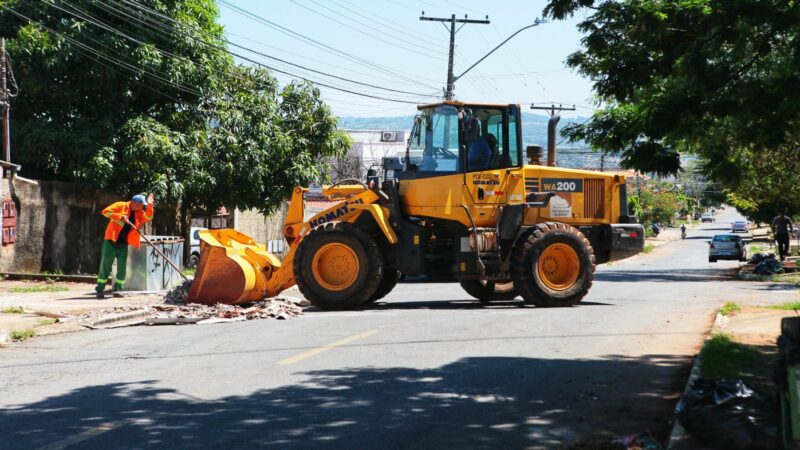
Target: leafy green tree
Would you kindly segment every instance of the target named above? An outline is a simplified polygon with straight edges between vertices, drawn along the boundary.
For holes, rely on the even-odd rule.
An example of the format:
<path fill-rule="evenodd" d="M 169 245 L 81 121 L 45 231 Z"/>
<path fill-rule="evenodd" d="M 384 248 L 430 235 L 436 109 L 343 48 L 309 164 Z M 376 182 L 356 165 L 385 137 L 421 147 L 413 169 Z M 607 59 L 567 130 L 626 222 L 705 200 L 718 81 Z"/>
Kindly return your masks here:
<path fill-rule="evenodd" d="M 163 202 L 181 204 L 185 227 L 192 207 L 214 212 L 220 206 L 270 211 L 284 201 L 293 186 L 321 178 L 326 171 L 317 161 L 344 153 L 349 142 L 336 128 L 336 120 L 314 86 L 295 82 L 282 88 L 268 70 L 238 66 L 225 50 L 214 0 L 139 0 L 146 10 L 124 2 L 3 0 L 0 15 L 0 26 L 4 29 L 20 87 L 19 97 L 15 100 L 12 126 L 15 161 L 22 163 L 28 176 L 82 183 L 124 194 L 151 190 Z"/>
<path fill-rule="evenodd" d="M 726 189 L 729 202 L 750 219 L 757 222 L 770 222 L 778 212 L 786 210 L 790 215 L 800 211 L 800 177 L 800 159 L 795 152 L 791 152 L 763 150 L 742 159 L 742 175 L 737 183 L 731 183 Z"/>
<path fill-rule="evenodd" d="M 648 234 L 650 229 L 649 224 L 656 223 L 668 224 L 673 222 L 677 213 L 684 207 L 686 197 L 681 193 L 675 191 L 674 187 L 667 184 L 658 184 L 644 187 L 635 194 L 629 198 L 629 211 L 635 212 L 640 222 L 644 225 Z"/>
<path fill-rule="evenodd" d="M 796 44 L 800 38 L 800 2 L 780 0 L 550 0 L 544 14 L 555 19 L 563 19 L 582 11 L 587 15 L 578 27 L 584 34 L 583 49 L 569 56 L 567 63 L 592 80 L 595 94 L 603 107 L 588 124 L 569 127 L 567 133 L 571 138 L 588 142 L 595 148 L 610 152 L 621 152 L 624 165 L 648 172 L 674 173 L 679 170 L 678 152 L 691 152 L 704 158 L 704 170 L 714 179 L 734 187 L 746 177 L 749 166 L 765 152 L 776 158 L 788 157 L 796 152 L 800 119 L 800 55 Z"/>
<path fill-rule="evenodd" d="M 153 29 L 90 0 L 57 1 L 6 0 L 0 16 L 0 26 L 8 38 L 7 47 L 12 57 L 20 91 L 13 104 L 12 125 L 13 156 L 29 176 L 78 182 L 108 189 L 135 181 L 122 178 L 123 164 L 132 164 L 142 170 L 149 162 L 130 160 L 137 154 L 128 154 L 124 162 L 110 154 L 110 150 L 121 145 L 124 137 L 145 123 L 162 125 L 173 132 L 186 133 L 203 126 L 205 119 L 196 106 L 202 95 L 211 95 L 234 62 L 222 49 L 203 44 L 201 39 L 213 39 L 221 43 L 222 27 L 216 23 L 217 11 L 214 0 L 149 0 L 142 3 L 183 24 L 180 30 L 173 26 Z"/>

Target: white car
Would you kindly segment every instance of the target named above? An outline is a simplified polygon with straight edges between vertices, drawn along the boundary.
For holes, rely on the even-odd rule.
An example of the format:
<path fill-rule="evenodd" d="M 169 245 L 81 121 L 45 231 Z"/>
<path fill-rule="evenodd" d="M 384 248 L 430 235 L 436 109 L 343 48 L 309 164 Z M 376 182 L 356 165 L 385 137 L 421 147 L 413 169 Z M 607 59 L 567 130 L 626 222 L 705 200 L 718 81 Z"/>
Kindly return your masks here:
<path fill-rule="evenodd" d="M 732 232 L 736 233 L 737 232 L 743 232 L 747 233 L 749 230 L 749 222 L 743 221 L 734 221 L 731 226 L 732 226 Z"/>
<path fill-rule="evenodd" d="M 190 237 L 189 241 L 190 247 L 190 254 L 189 259 L 186 266 L 191 268 L 197 266 L 199 262 L 201 253 L 200 252 L 200 246 L 199 231 L 208 229 L 203 227 L 190 227 Z"/>
<path fill-rule="evenodd" d="M 728 260 L 747 261 L 747 254 L 744 243 L 740 235 L 730 234 L 720 234 L 713 236 L 712 241 L 708 241 L 709 245 L 709 262 L 717 262 L 717 260 Z"/>
<path fill-rule="evenodd" d="M 714 222 L 715 220 L 713 214 L 709 213 L 703 213 L 701 217 L 701 223 L 706 222 Z"/>

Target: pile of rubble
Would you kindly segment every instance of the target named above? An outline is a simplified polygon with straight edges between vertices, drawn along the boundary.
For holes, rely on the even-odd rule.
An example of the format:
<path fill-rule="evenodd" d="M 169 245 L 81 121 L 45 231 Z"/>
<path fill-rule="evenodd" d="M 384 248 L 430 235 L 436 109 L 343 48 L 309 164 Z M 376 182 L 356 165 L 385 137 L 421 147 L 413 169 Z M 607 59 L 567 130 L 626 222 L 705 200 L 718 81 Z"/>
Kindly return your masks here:
<path fill-rule="evenodd" d="M 151 307 L 155 314 L 152 321 L 148 319 L 147 323 L 159 324 L 168 323 L 205 323 L 242 320 L 267 319 L 267 318 L 288 319 L 302 315 L 303 311 L 302 305 L 304 301 L 278 297 L 244 305 L 233 305 L 217 304 L 213 306 L 198 304 L 164 304 Z"/>
<path fill-rule="evenodd" d="M 274 297 L 247 304 L 235 305 L 217 304 L 212 306 L 186 302 L 191 282 L 186 282 L 165 294 L 164 303 L 143 307 L 118 307 L 92 311 L 76 318 L 78 322 L 92 328 L 99 324 L 113 324 L 110 326 L 123 326 L 141 324 L 201 324 L 274 318 L 281 320 L 303 315 L 303 308 L 311 304 L 306 300 L 287 296 Z"/>
<path fill-rule="evenodd" d="M 166 294 L 164 303 L 152 307 L 155 313 L 153 320 L 149 320 L 148 323 L 205 323 L 225 321 L 264 319 L 268 318 L 285 319 L 300 316 L 303 312 L 303 307 L 309 305 L 308 301 L 285 296 L 272 298 L 248 304 L 236 305 L 217 304 L 213 306 L 186 302 L 191 285 L 191 281 L 187 281 Z"/>
<path fill-rule="evenodd" d="M 191 281 L 185 281 L 183 284 L 177 287 L 170 291 L 166 294 L 164 303 L 174 305 L 185 305 L 191 285 Z"/>

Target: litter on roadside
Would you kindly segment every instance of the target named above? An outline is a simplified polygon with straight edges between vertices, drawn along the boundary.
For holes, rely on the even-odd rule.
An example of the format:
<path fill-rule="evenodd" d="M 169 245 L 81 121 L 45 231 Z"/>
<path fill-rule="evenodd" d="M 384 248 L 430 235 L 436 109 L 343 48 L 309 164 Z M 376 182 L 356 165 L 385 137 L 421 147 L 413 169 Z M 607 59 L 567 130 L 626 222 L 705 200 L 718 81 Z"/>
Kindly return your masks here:
<path fill-rule="evenodd" d="M 771 414 L 770 402 L 747 386 L 740 380 L 714 380 L 699 378 L 692 385 L 690 389 L 677 405 L 676 410 L 679 421 L 688 432 L 705 444 L 714 448 L 729 450 L 742 450 L 776 448 L 777 438 L 777 427 L 775 419 Z"/>
<path fill-rule="evenodd" d="M 772 275 L 779 274 L 784 272 L 783 264 L 776 258 L 774 254 L 765 255 L 761 253 L 756 253 L 751 258 L 750 262 L 754 264 L 753 273 L 759 275 Z"/>

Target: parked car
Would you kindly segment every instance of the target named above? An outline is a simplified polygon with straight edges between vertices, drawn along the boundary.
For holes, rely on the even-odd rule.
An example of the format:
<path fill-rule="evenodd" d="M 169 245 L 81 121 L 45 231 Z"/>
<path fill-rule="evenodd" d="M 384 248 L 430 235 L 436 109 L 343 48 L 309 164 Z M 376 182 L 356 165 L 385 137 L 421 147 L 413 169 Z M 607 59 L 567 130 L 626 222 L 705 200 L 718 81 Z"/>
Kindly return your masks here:
<path fill-rule="evenodd" d="M 709 213 L 703 213 L 701 217 L 701 223 L 708 222 L 715 222 L 715 219 L 713 214 Z"/>
<path fill-rule="evenodd" d="M 714 236 L 709 243 L 709 262 L 715 262 L 720 259 L 727 260 L 747 261 L 747 255 L 745 246 L 741 236 L 733 234 L 720 234 Z"/>
<path fill-rule="evenodd" d="M 749 230 L 749 222 L 743 221 L 734 221 L 732 224 L 732 232 L 736 233 L 737 232 L 743 232 L 747 233 Z"/>
<path fill-rule="evenodd" d="M 187 262 L 187 267 L 193 268 L 197 266 L 199 262 L 200 258 L 200 246 L 199 231 L 208 229 L 203 227 L 190 227 L 190 238 L 189 242 L 190 246 L 190 254 L 189 259 Z"/>

